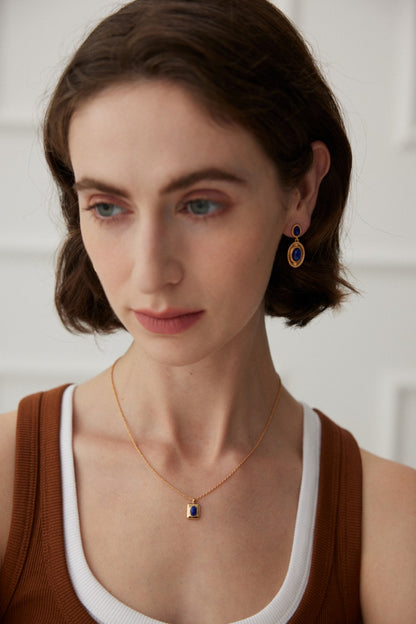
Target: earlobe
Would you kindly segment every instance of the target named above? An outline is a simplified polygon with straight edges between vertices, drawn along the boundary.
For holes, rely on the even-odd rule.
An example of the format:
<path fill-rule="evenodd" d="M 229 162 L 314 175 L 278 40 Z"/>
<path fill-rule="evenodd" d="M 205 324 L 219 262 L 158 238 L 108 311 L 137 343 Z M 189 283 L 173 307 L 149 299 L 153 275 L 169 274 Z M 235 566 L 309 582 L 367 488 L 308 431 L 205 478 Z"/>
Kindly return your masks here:
<path fill-rule="evenodd" d="M 329 151 L 326 145 L 320 141 L 316 141 L 311 144 L 311 148 L 313 153 L 313 160 L 311 165 L 301 182 L 293 194 L 293 201 L 288 213 L 288 219 L 284 233 L 287 236 L 291 237 L 294 223 L 299 223 L 302 228 L 302 233 L 305 233 L 309 226 L 315 206 L 321 182 L 328 172 L 330 167 L 331 160 Z"/>

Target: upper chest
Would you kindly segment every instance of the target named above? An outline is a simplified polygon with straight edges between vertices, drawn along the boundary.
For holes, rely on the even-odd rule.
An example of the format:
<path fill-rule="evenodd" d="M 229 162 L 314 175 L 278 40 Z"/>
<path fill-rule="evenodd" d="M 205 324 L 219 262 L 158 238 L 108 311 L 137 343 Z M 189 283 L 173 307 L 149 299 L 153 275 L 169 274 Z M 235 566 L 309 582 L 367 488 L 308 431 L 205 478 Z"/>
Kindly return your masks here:
<path fill-rule="evenodd" d="M 140 459 L 127 451 L 120 460 L 120 450 L 110 446 L 105 451 L 94 444 L 75 444 L 76 472 L 81 531 L 84 549 L 91 570 L 104 587 L 120 600 L 136 610 L 162 621 L 173 623 L 199 622 L 222 623 L 242 619 L 261 610 L 277 593 L 285 578 L 291 553 L 301 478 L 301 463 L 294 460 L 292 464 L 259 460 L 241 468 L 234 476 L 201 501 L 201 517 L 195 521 L 186 518 L 187 501 L 157 478 Z"/>

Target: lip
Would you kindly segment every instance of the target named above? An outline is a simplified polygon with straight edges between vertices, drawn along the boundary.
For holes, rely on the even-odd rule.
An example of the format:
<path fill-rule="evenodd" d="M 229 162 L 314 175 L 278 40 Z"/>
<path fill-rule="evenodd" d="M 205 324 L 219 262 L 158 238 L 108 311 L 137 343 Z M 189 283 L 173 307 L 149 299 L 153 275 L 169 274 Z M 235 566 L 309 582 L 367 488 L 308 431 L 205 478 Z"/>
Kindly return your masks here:
<path fill-rule="evenodd" d="M 134 310 L 135 317 L 145 329 L 153 333 L 158 334 L 172 335 L 182 333 L 194 325 L 204 314 L 204 310 L 195 310 L 170 308 L 160 312 L 148 310 Z"/>

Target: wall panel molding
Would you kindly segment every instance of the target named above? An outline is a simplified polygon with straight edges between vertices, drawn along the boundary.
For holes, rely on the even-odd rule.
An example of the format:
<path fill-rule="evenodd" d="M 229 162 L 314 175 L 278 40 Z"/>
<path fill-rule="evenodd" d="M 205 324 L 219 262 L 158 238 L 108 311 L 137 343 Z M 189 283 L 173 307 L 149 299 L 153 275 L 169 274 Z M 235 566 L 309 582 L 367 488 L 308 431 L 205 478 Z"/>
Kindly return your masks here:
<path fill-rule="evenodd" d="M 37 133 L 39 125 L 32 118 L 25 116 L 15 116 L 11 114 L 1 113 L 0 111 L 0 132 L 3 133 L 26 133 L 24 134 Z"/>
<path fill-rule="evenodd" d="M 0 260 L 3 261 L 13 260 L 19 258 L 24 260 L 33 259 L 44 261 L 55 257 L 59 243 L 58 241 L 40 241 L 36 239 L 22 240 L 12 239 L 8 241 L 0 241 Z"/>
<path fill-rule="evenodd" d="M 401 11 L 397 36 L 399 40 L 398 71 L 399 79 L 399 83 L 397 91 L 398 99 L 397 109 L 398 111 L 398 141 L 400 146 L 405 149 L 412 148 L 416 148 L 416 0 L 405 0 L 396 7 Z"/>
<path fill-rule="evenodd" d="M 38 359 L 23 357 L 5 363 L 0 363 L 0 385 L 7 379 L 12 379 L 17 380 L 26 377 L 30 377 L 40 379 L 55 377 L 66 378 L 78 378 L 87 376 L 94 372 L 97 362 L 93 360 L 90 362 L 79 362 L 75 358 L 72 363 L 67 361 L 63 362 L 58 357 L 55 361 L 46 360 L 43 362 Z"/>
<path fill-rule="evenodd" d="M 381 406 L 380 417 L 376 423 L 380 440 L 380 445 L 384 454 L 396 461 L 403 462 L 416 468 L 416 448 L 414 442 L 416 438 L 416 412 L 414 408 L 416 404 L 416 370 L 407 370 L 391 372 L 383 377 L 382 390 L 380 394 L 381 400 Z"/>
<path fill-rule="evenodd" d="M 416 272 L 416 252 L 411 250 L 407 250 L 403 252 L 380 250 L 371 250 L 367 252 L 359 251 L 349 254 L 345 254 L 344 258 L 344 262 L 348 268 L 360 270 L 368 270 L 376 272 L 392 271 L 405 272 Z"/>

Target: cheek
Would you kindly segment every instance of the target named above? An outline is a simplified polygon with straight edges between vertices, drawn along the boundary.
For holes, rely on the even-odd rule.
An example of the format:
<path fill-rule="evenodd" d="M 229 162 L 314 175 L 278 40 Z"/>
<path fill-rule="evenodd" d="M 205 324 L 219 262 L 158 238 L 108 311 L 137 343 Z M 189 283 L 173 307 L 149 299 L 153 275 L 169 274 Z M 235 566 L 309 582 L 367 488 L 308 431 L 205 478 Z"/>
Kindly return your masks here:
<path fill-rule="evenodd" d="M 96 227 L 92 228 L 81 222 L 81 232 L 83 243 L 95 271 L 107 296 L 120 284 L 122 273 L 126 271 L 126 262 L 121 252 L 120 245 L 115 240 L 108 240 L 106 233 L 101 231 L 105 226 Z"/>
<path fill-rule="evenodd" d="M 253 305 L 257 305 L 263 298 L 268 285 L 280 236 L 273 233 L 267 234 L 263 230 L 244 236 L 236 236 L 234 244 L 225 246 L 219 255 L 220 261 L 220 268 L 216 270 L 220 280 L 223 279 L 223 290 L 229 290 L 227 294 L 233 293 L 238 297 L 253 299 Z"/>
<path fill-rule="evenodd" d="M 235 240 L 238 245 L 236 248 L 242 272 L 252 275 L 256 274 L 259 279 L 263 274 L 267 280 L 272 267 L 277 249 L 281 236 L 280 228 L 273 223 L 269 223 L 264 227 L 260 226 L 256 228 L 254 226 L 245 237 L 241 237 L 241 241 Z"/>

